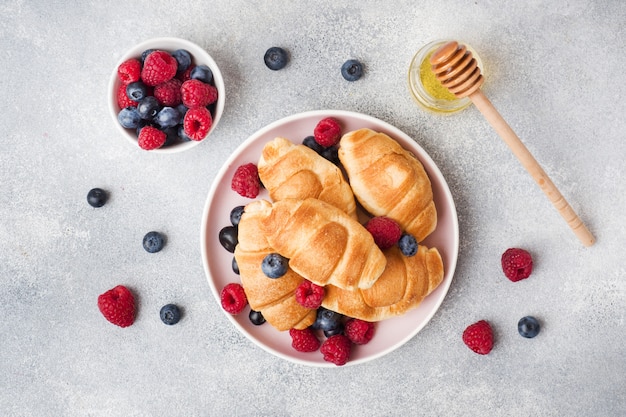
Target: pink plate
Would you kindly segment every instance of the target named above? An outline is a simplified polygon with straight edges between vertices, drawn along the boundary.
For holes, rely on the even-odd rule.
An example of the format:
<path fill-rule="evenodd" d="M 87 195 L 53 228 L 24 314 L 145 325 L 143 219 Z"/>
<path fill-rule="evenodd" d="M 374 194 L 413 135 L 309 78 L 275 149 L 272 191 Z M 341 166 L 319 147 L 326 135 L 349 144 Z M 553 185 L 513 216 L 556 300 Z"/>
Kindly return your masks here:
<path fill-rule="evenodd" d="M 233 256 L 222 247 L 218 238 L 219 231 L 225 226 L 230 225 L 229 214 L 234 207 L 251 202 L 230 189 L 231 179 L 237 167 L 246 163 L 257 163 L 264 144 L 278 136 L 285 137 L 298 144 L 307 136 L 312 135 L 315 125 L 324 117 L 334 117 L 341 123 L 344 133 L 364 127 L 385 133 L 396 140 L 406 149 L 412 152 L 421 161 L 431 180 L 438 217 L 437 229 L 422 243 L 429 247 L 437 247 L 443 259 L 445 273 L 443 282 L 419 307 L 402 316 L 386 320 L 377 324 L 375 336 L 368 344 L 354 347 L 348 365 L 363 363 L 380 357 L 397 349 L 413 337 L 428 323 L 440 306 L 450 286 L 457 262 L 459 239 L 458 222 L 454 202 L 448 186 L 440 171 L 428 154 L 409 136 L 385 122 L 366 115 L 347 111 L 326 110 L 301 113 L 274 122 L 253 134 L 237 149 L 219 171 L 209 192 L 204 209 L 201 230 L 201 250 L 204 268 L 212 291 L 220 307 L 220 291 L 229 282 L 240 282 L 239 277 L 232 271 L 231 264 Z M 331 363 L 324 361 L 320 352 L 302 353 L 295 351 L 291 346 L 291 339 L 288 332 L 279 332 L 268 324 L 255 326 L 248 319 L 249 307 L 236 317 L 224 312 L 235 327 L 256 344 L 268 352 L 286 360 L 309 366 L 336 367 Z M 269 199 L 266 191 L 262 190 L 258 198 Z"/>

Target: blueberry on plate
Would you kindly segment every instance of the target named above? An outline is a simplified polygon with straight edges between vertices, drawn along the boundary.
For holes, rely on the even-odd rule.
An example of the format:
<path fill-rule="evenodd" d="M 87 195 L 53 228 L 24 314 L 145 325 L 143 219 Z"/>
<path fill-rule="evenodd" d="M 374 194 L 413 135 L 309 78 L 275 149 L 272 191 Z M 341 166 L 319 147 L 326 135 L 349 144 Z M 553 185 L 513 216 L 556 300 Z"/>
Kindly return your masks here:
<path fill-rule="evenodd" d="M 251 310 L 249 314 L 249 319 L 251 323 L 258 326 L 264 324 L 266 321 L 261 312 L 259 311 Z"/>
<path fill-rule="evenodd" d="M 143 67 L 143 65 L 145 60 L 149 54 L 157 50 L 155 49 L 147 49 L 142 52 L 140 60 Z"/>
<path fill-rule="evenodd" d="M 311 327 L 315 330 L 320 330 L 331 333 L 339 331 L 340 333 L 343 328 L 343 320 L 344 316 L 338 313 L 320 306 L 317 311 L 317 315 L 315 321 Z"/>
<path fill-rule="evenodd" d="M 108 198 L 107 192 L 99 188 L 93 188 L 88 192 L 87 197 L 87 201 L 89 205 L 95 208 L 102 207 L 106 202 Z"/>
<path fill-rule="evenodd" d="M 360 79 L 363 73 L 363 68 L 362 64 L 358 61 L 353 59 L 349 59 L 343 64 L 341 68 L 341 73 L 344 79 L 351 82 Z"/>
<path fill-rule="evenodd" d="M 230 215 L 230 220 L 232 225 L 237 227 L 239 223 L 242 215 L 244 212 L 245 206 L 241 205 L 242 206 L 237 206 L 231 210 Z"/>
<path fill-rule="evenodd" d="M 309 136 L 305 137 L 302 143 L 305 146 L 315 151 L 316 153 L 321 154 L 324 150 L 325 148 L 316 141 L 315 140 L 314 136 Z"/>
<path fill-rule="evenodd" d="M 161 107 L 157 99 L 153 96 L 148 96 L 138 103 L 137 108 L 139 115 L 142 119 L 151 120 L 154 118 L 159 111 Z"/>
<path fill-rule="evenodd" d="M 190 74 L 190 78 L 198 80 L 208 84 L 213 80 L 213 74 L 211 69 L 206 65 L 198 65 L 191 70 Z"/>
<path fill-rule="evenodd" d="M 232 260 L 231 265 L 232 269 L 235 274 L 240 275 L 240 272 L 238 264 L 235 257 L 233 257 Z"/>
<path fill-rule="evenodd" d="M 180 74 L 187 70 L 191 64 L 191 59 L 192 61 L 191 55 L 187 50 L 179 49 L 174 51 L 171 55 L 177 62 L 177 74 Z"/>
<path fill-rule="evenodd" d="M 147 87 L 144 83 L 140 81 L 136 81 L 131 83 L 127 85 L 126 90 L 126 94 L 129 99 L 136 101 L 140 101 L 146 98 L 148 94 L 147 93 Z"/>
<path fill-rule="evenodd" d="M 403 254 L 408 257 L 414 256 L 417 252 L 418 248 L 418 243 L 413 235 L 404 233 L 398 242 L 398 246 Z"/>
<path fill-rule="evenodd" d="M 160 317 L 163 322 L 168 325 L 173 325 L 179 322 L 181 316 L 181 312 L 178 306 L 174 304 L 167 304 L 161 308 L 160 313 Z"/>
<path fill-rule="evenodd" d="M 219 240 L 221 245 L 229 252 L 234 253 L 236 247 L 238 243 L 238 229 L 234 226 L 226 226 L 220 230 L 219 235 Z"/>
<path fill-rule="evenodd" d="M 520 319 L 518 323 L 518 330 L 520 335 L 526 338 L 534 338 L 539 333 L 540 329 L 540 324 L 537 319 L 531 316 L 527 316 Z"/>
<path fill-rule="evenodd" d="M 335 146 L 325 148 L 321 153 L 322 154 L 320 155 L 337 166 L 340 162 L 338 155 L 338 148 Z"/>
<path fill-rule="evenodd" d="M 176 126 L 180 124 L 183 121 L 179 112 L 176 108 L 168 107 L 167 106 L 160 109 L 154 118 L 154 122 L 155 122 L 163 129 Z"/>
<path fill-rule="evenodd" d="M 277 253 L 270 253 L 263 259 L 261 267 L 263 273 L 268 277 L 274 279 L 279 278 L 286 274 L 288 267 L 288 259 L 284 257 Z"/>
<path fill-rule="evenodd" d="M 136 129 L 139 125 L 141 119 L 135 107 L 127 107 L 123 109 L 118 113 L 118 121 L 122 127 L 129 129 Z"/>
<path fill-rule="evenodd" d="M 146 234 L 143 239 L 143 246 L 146 251 L 150 253 L 154 253 L 158 252 L 163 249 L 165 242 L 164 236 L 160 233 L 155 231 L 151 231 Z"/>
<path fill-rule="evenodd" d="M 270 69 L 275 71 L 279 70 L 283 68 L 287 65 L 288 59 L 288 55 L 286 51 L 282 48 L 278 47 L 271 47 L 265 52 L 264 59 L 265 65 Z"/>

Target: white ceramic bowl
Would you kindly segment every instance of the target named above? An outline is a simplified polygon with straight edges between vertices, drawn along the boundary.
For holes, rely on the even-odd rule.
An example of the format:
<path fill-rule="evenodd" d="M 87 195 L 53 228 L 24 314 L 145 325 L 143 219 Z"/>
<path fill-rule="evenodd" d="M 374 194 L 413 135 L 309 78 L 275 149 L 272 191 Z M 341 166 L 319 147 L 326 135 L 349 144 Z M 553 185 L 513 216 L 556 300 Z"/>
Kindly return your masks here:
<path fill-rule="evenodd" d="M 109 105 L 110 113 L 114 123 L 120 132 L 133 146 L 138 147 L 136 134 L 134 129 L 125 129 L 119 123 L 117 117 L 120 109 L 117 103 L 117 93 L 120 83 L 117 73 L 118 66 L 125 61 L 133 57 L 140 58 L 142 52 L 148 49 L 157 49 L 172 52 L 179 49 L 185 49 L 191 54 L 193 65 L 207 65 L 213 73 L 213 83 L 218 91 L 218 98 L 212 113 L 213 119 L 212 125 L 207 136 L 202 141 L 207 139 L 218 124 L 223 112 L 225 100 L 225 88 L 223 78 L 218 66 L 211 56 L 202 48 L 196 44 L 187 40 L 169 37 L 150 39 L 136 45 L 125 53 L 114 67 L 109 82 Z M 177 142 L 168 146 L 148 151 L 154 153 L 174 153 L 190 149 L 203 141 Z"/>

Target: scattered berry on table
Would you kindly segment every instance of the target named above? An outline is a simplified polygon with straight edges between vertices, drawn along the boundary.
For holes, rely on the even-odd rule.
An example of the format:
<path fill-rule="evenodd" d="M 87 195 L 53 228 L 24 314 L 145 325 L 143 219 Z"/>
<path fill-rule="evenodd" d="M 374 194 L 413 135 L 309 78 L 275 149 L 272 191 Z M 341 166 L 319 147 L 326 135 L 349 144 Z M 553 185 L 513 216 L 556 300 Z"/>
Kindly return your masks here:
<path fill-rule="evenodd" d="M 403 255 L 409 257 L 413 256 L 417 253 L 418 249 L 418 245 L 417 241 L 413 235 L 405 233 L 399 238 L 398 244 L 399 248 Z"/>
<path fill-rule="evenodd" d="M 293 328 L 288 331 L 292 339 L 292 346 L 296 351 L 303 352 L 313 352 L 319 349 L 321 344 L 318 338 L 310 328 L 307 328 L 300 330 Z"/>
<path fill-rule="evenodd" d="M 154 122 L 156 123 L 163 129 L 179 125 L 182 119 L 180 114 L 178 110 L 172 107 L 162 107 L 159 111 L 154 118 Z"/>
<path fill-rule="evenodd" d="M 121 110 L 118 114 L 118 121 L 122 127 L 132 129 L 136 129 L 139 125 L 141 118 L 138 113 L 136 107 L 126 107 Z"/>
<path fill-rule="evenodd" d="M 184 105 L 190 109 L 201 107 L 205 107 L 210 104 L 214 103 L 217 99 L 217 89 L 211 85 L 195 79 L 191 79 L 182 83 L 181 88 L 181 98 Z"/>
<path fill-rule="evenodd" d="M 520 319 L 518 323 L 518 331 L 520 335 L 526 338 L 533 338 L 539 334 L 540 330 L 540 324 L 538 320 L 534 317 L 530 316 L 527 316 Z"/>
<path fill-rule="evenodd" d="M 179 322 L 181 316 L 181 312 L 178 306 L 174 304 L 168 304 L 163 306 L 160 310 L 160 317 L 163 323 L 167 325 L 173 325 Z"/>
<path fill-rule="evenodd" d="M 191 70 L 189 74 L 189 78 L 201 81 L 207 84 L 211 83 L 213 80 L 213 74 L 211 69 L 206 65 L 198 65 Z"/>
<path fill-rule="evenodd" d="M 402 235 L 402 230 L 398 224 L 391 218 L 384 216 L 372 217 L 366 224 L 366 228 L 373 237 L 376 244 L 382 250 L 388 249 L 398 243 Z"/>
<path fill-rule="evenodd" d="M 134 82 L 139 81 L 141 73 L 141 63 L 138 59 L 132 58 L 125 61 L 119 65 L 117 70 L 118 76 L 123 85 L 127 85 Z"/>
<path fill-rule="evenodd" d="M 464 331 L 462 337 L 463 342 L 474 352 L 482 355 L 486 355 L 492 350 L 493 344 L 493 332 L 489 323 L 485 320 L 481 320 L 467 327 Z"/>
<path fill-rule="evenodd" d="M 279 278 L 283 276 L 287 273 L 288 267 L 288 259 L 284 257 L 277 253 L 269 253 L 263 260 L 261 266 L 262 272 L 268 277 L 274 279 Z"/>
<path fill-rule="evenodd" d="M 151 150 L 156 149 L 162 147 L 165 142 L 167 138 L 166 133 L 152 126 L 145 126 L 140 130 L 138 137 L 138 143 L 139 147 L 145 150 Z"/>
<path fill-rule="evenodd" d="M 159 103 L 164 106 L 176 107 L 182 103 L 181 90 L 182 83 L 178 78 L 174 78 L 170 80 L 160 84 L 154 87 L 153 94 Z"/>
<path fill-rule="evenodd" d="M 88 192 L 87 197 L 87 201 L 89 205 L 95 208 L 102 207 L 106 202 L 108 198 L 107 192 L 100 188 L 93 188 Z"/>
<path fill-rule="evenodd" d="M 140 101 L 137 106 L 137 110 L 141 118 L 147 120 L 151 120 L 155 117 L 159 110 L 160 110 L 161 106 L 158 101 L 154 96 L 148 96 Z"/>
<path fill-rule="evenodd" d="M 287 65 L 289 59 L 287 51 L 282 48 L 278 47 L 271 47 L 265 52 L 264 59 L 265 65 L 271 70 L 277 71 L 283 68 Z"/>
<path fill-rule="evenodd" d="M 333 363 L 338 366 L 346 365 L 350 357 L 352 345 L 348 337 L 342 334 L 338 334 L 330 337 L 325 340 L 320 347 L 320 351 L 323 355 L 324 360 Z"/>
<path fill-rule="evenodd" d="M 240 166 L 236 169 L 231 182 L 231 189 L 238 193 L 240 195 L 249 198 L 256 198 L 259 194 L 261 185 L 258 173 L 258 169 L 256 165 L 252 163 L 248 163 Z"/>
<path fill-rule="evenodd" d="M 263 324 L 267 321 L 266 320 L 260 311 L 250 310 L 249 317 L 250 322 L 253 324 L 258 326 Z"/>
<path fill-rule="evenodd" d="M 126 85 L 122 84 L 121 83 L 116 94 L 117 104 L 120 109 L 122 109 L 128 107 L 137 107 L 138 103 L 137 101 L 132 100 L 127 96 L 126 91 Z"/>
<path fill-rule="evenodd" d="M 343 320 L 344 316 L 338 313 L 320 306 L 317 311 L 317 315 L 315 321 L 311 327 L 316 330 L 329 331 L 334 331 L 339 329 L 343 330 Z"/>
<path fill-rule="evenodd" d="M 134 101 L 138 102 L 144 99 L 148 94 L 148 88 L 144 83 L 140 81 L 136 81 L 126 85 L 126 94 L 128 98 Z"/>
<path fill-rule="evenodd" d="M 303 141 L 303 145 L 308 147 L 313 150 L 317 153 L 321 155 L 325 148 L 315 141 L 315 140 L 314 136 L 306 136 Z"/>
<path fill-rule="evenodd" d="M 171 79 L 176 75 L 178 64 L 171 54 L 165 51 L 161 51 L 157 50 L 149 54 L 145 59 L 141 74 L 141 78 L 146 85 L 151 86 L 155 86 Z"/>
<path fill-rule="evenodd" d="M 238 226 L 241 219 L 242 214 L 244 213 L 245 207 L 246 206 L 241 205 L 233 208 L 230 213 L 230 221 L 233 226 Z"/>
<path fill-rule="evenodd" d="M 158 252 L 163 249 L 165 244 L 165 240 L 164 236 L 160 233 L 156 231 L 152 231 L 145 234 L 142 243 L 143 247 L 146 251 L 150 253 L 154 253 Z"/>
<path fill-rule="evenodd" d="M 349 338 L 352 343 L 359 345 L 367 344 L 373 337 L 375 331 L 375 327 L 374 323 L 358 319 L 352 318 L 348 319 L 344 325 L 344 334 Z"/>
<path fill-rule="evenodd" d="M 502 254 L 501 261 L 502 268 L 505 275 L 511 281 L 516 282 L 528 278 L 532 272 L 533 265 L 533 261 L 530 253 L 523 249 L 515 248 L 509 248 Z"/>
<path fill-rule="evenodd" d="M 195 141 L 201 141 L 207 136 L 212 125 L 212 117 L 210 111 L 205 107 L 199 107 L 197 108 L 189 109 L 186 113 L 183 120 L 184 130 L 185 134 L 191 139 Z"/>
<path fill-rule="evenodd" d="M 240 275 L 240 272 L 239 267 L 237 261 L 235 257 L 232 258 L 231 267 L 232 269 L 235 274 Z"/>
<path fill-rule="evenodd" d="M 341 127 L 338 121 L 332 117 L 328 117 L 323 119 L 318 122 L 314 129 L 314 137 L 316 142 L 325 148 L 330 147 L 336 145 L 339 141 L 341 137 Z"/>
<path fill-rule="evenodd" d="M 238 231 L 237 227 L 233 226 L 226 226 L 220 230 L 219 235 L 219 241 L 222 246 L 229 252 L 234 253 L 236 247 L 238 243 Z"/>
<path fill-rule="evenodd" d="M 177 62 L 177 74 L 183 73 L 185 71 L 190 67 L 192 60 L 191 54 L 187 50 L 183 49 L 179 49 L 174 51 L 171 55 Z"/>
<path fill-rule="evenodd" d="M 363 66 L 358 60 L 350 59 L 343 64 L 341 68 L 341 73 L 344 79 L 351 82 L 360 79 L 363 73 Z"/>
<path fill-rule="evenodd" d="M 229 283 L 222 289 L 220 298 L 223 309 L 227 312 L 233 315 L 240 314 L 247 305 L 247 298 L 245 292 L 243 288 L 240 284 L 236 283 Z"/>
<path fill-rule="evenodd" d="M 306 308 L 312 309 L 316 309 L 320 307 L 325 295 L 325 290 L 323 286 L 320 286 L 310 281 L 305 279 L 298 286 L 295 291 L 296 301 L 301 305 Z"/>
<path fill-rule="evenodd" d="M 128 288 L 122 285 L 119 285 L 98 296 L 97 304 L 100 311 L 109 322 L 120 327 L 127 327 L 133 324 L 135 317 L 135 300 L 133 295 Z"/>

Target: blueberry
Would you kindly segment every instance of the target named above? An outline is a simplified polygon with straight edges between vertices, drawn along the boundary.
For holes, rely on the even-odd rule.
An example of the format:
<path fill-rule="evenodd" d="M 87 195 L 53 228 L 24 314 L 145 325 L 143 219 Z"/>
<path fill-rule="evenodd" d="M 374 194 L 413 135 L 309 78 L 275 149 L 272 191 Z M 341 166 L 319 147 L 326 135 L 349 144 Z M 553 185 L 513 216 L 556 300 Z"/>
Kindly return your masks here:
<path fill-rule="evenodd" d="M 106 202 L 108 198 L 107 192 L 99 188 L 93 188 L 88 192 L 87 197 L 88 204 L 95 208 L 102 207 Z"/>
<path fill-rule="evenodd" d="M 177 74 L 181 73 L 188 69 L 191 64 L 191 56 L 189 52 L 183 49 L 179 49 L 172 52 L 172 56 L 177 62 Z"/>
<path fill-rule="evenodd" d="M 344 79 L 348 81 L 355 81 L 361 78 L 363 73 L 363 69 L 362 64 L 358 61 L 353 59 L 349 59 L 343 64 L 341 68 L 341 73 Z"/>
<path fill-rule="evenodd" d="M 140 60 L 143 67 L 145 60 L 149 54 L 157 50 L 155 49 L 147 49 L 142 52 Z"/>
<path fill-rule="evenodd" d="M 139 125 L 141 119 L 135 107 L 127 107 L 123 109 L 118 113 L 118 121 L 122 127 L 130 129 L 136 129 Z"/>
<path fill-rule="evenodd" d="M 239 267 L 237 261 L 235 257 L 232 258 L 231 267 L 232 269 L 235 274 L 239 275 L 240 273 Z"/>
<path fill-rule="evenodd" d="M 176 111 L 177 109 L 181 116 L 181 121 L 183 120 L 184 116 L 188 110 L 188 108 L 182 103 L 177 106 L 176 107 Z"/>
<path fill-rule="evenodd" d="M 165 241 L 164 236 L 160 233 L 155 231 L 151 231 L 146 234 L 143 239 L 143 246 L 146 251 L 150 253 L 155 253 L 160 251 L 164 247 Z"/>
<path fill-rule="evenodd" d="M 342 334 L 344 330 L 344 326 L 343 323 L 340 322 L 340 323 L 336 328 L 328 330 L 324 330 L 323 332 L 325 337 L 327 338 L 338 334 Z"/>
<path fill-rule="evenodd" d="M 249 314 L 249 319 L 252 323 L 253 324 L 258 326 L 264 324 L 266 321 L 261 312 L 253 310 L 251 310 Z"/>
<path fill-rule="evenodd" d="M 219 235 L 219 240 L 222 246 L 229 252 L 233 253 L 238 242 L 237 228 L 233 226 L 226 226 L 220 230 Z"/>
<path fill-rule="evenodd" d="M 137 136 L 139 136 L 140 133 L 143 128 L 143 127 L 148 126 L 157 127 L 155 124 L 148 120 L 142 119 L 140 119 L 136 131 Z"/>
<path fill-rule="evenodd" d="M 154 96 L 149 96 L 138 103 L 137 110 L 141 118 L 147 120 L 152 120 L 156 115 L 160 109 L 160 104 Z"/>
<path fill-rule="evenodd" d="M 147 87 L 144 83 L 140 81 L 136 81 L 131 83 L 127 85 L 126 90 L 126 94 L 128 98 L 137 102 L 141 101 L 147 97 Z"/>
<path fill-rule="evenodd" d="M 245 208 L 245 206 L 238 206 L 234 208 L 233 208 L 230 213 L 230 220 L 232 225 L 237 227 L 240 221 L 240 220 Z"/>
<path fill-rule="evenodd" d="M 406 233 L 403 234 L 398 242 L 398 246 L 403 254 L 408 257 L 414 256 L 417 252 L 418 248 L 418 244 L 414 236 Z"/>
<path fill-rule="evenodd" d="M 284 258 L 284 257 L 277 253 L 270 253 L 263 259 L 262 263 L 261 268 L 264 274 L 268 277 L 273 279 L 281 277 L 286 274 L 288 267 L 288 259 Z"/>
<path fill-rule="evenodd" d="M 302 143 L 305 146 L 315 151 L 316 153 L 321 154 L 324 150 L 325 149 L 323 146 L 316 142 L 314 136 L 309 136 L 305 137 Z"/>
<path fill-rule="evenodd" d="M 190 74 L 190 78 L 198 80 L 203 82 L 207 84 L 211 83 L 213 79 L 213 74 L 211 69 L 206 65 L 198 65 L 191 70 Z"/>
<path fill-rule="evenodd" d="M 159 110 L 154 118 L 154 122 L 156 122 L 161 128 L 165 128 L 172 127 L 179 125 L 182 121 L 181 116 L 178 110 L 174 108 L 166 106 Z"/>
<path fill-rule="evenodd" d="M 163 322 L 168 325 L 173 325 L 179 322 L 181 316 L 181 312 L 178 306 L 174 304 L 167 304 L 161 308 L 160 313 L 160 317 Z"/>
<path fill-rule="evenodd" d="M 288 60 L 288 56 L 287 52 L 283 49 L 279 47 L 270 47 L 266 52 L 264 56 L 264 61 L 266 66 L 270 69 L 275 71 L 284 68 L 287 64 Z"/>
<path fill-rule="evenodd" d="M 170 127 L 162 130 L 166 133 L 166 140 L 164 144 L 163 143 L 163 147 L 168 146 L 170 146 L 178 142 L 179 142 L 180 139 L 178 135 L 178 129 L 175 125 L 174 127 Z"/>
<path fill-rule="evenodd" d="M 338 149 L 335 145 L 330 147 L 326 148 L 321 152 L 321 156 L 333 163 L 333 164 L 338 165 L 340 162 L 338 155 Z"/>
<path fill-rule="evenodd" d="M 521 336 L 528 338 L 534 338 L 540 331 L 540 324 L 537 319 L 531 316 L 526 316 L 519 320 L 518 325 L 518 330 Z"/>
<path fill-rule="evenodd" d="M 321 330 L 327 332 L 331 332 L 336 331 L 341 328 L 343 330 L 343 315 L 342 315 L 331 310 L 321 307 L 317 311 L 317 315 L 315 321 L 311 327 L 315 330 Z"/>
<path fill-rule="evenodd" d="M 188 142 L 192 140 L 184 131 L 184 127 L 181 123 L 178 127 L 177 132 L 178 136 L 182 142 Z"/>

